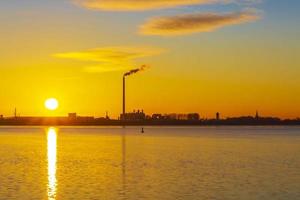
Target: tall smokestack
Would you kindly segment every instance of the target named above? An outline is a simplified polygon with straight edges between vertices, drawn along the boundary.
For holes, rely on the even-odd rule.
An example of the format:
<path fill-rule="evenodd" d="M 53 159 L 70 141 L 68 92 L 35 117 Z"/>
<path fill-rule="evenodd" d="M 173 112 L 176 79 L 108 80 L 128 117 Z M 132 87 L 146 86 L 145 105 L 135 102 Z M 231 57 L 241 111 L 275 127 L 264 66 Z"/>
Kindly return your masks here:
<path fill-rule="evenodd" d="M 123 116 L 122 115 L 123 119 L 121 120 L 125 120 L 126 108 L 126 76 L 129 76 L 138 72 L 143 71 L 147 68 L 149 67 L 145 65 L 143 65 L 139 68 L 130 70 L 131 71 L 126 72 L 123 76 L 123 108 L 122 112 Z"/>
<path fill-rule="evenodd" d="M 123 79 L 123 120 L 125 117 L 125 112 L 126 114 L 125 105 L 126 97 L 125 96 L 126 90 L 125 92 L 126 87 L 125 83 L 126 85 L 125 78 L 126 77 L 124 74 Z"/>

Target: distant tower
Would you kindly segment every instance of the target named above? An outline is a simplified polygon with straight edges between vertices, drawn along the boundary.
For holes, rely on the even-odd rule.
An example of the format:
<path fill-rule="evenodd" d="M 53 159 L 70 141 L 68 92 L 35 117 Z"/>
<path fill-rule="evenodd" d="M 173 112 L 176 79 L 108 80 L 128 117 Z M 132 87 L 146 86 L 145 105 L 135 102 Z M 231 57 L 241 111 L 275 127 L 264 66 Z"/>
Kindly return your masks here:
<path fill-rule="evenodd" d="M 220 120 L 220 113 L 218 111 L 216 114 L 216 120 Z"/>
<path fill-rule="evenodd" d="M 125 108 L 126 105 L 126 101 L 125 103 L 126 99 L 126 90 L 125 92 L 126 88 L 126 83 L 125 74 L 123 77 L 123 108 L 122 113 L 123 119 L 121 120 L 125 120 L 126 106 Z"/>
<path fill-rule="evenodd" d="M 14 113 L 14 117 L 17 118 L 17 108 L 15 108 Z"/>
<path fill-rule="evenodd" d="M 108 112 L 107 110 L 106 113 L 106 119 L 109 119 Z"/>
<path fill-rule="evenodd" d="M 256 112 L 255 119 L 259 120 L 257 119 L 259 119 L 259 115 L 257 110 Z"/>

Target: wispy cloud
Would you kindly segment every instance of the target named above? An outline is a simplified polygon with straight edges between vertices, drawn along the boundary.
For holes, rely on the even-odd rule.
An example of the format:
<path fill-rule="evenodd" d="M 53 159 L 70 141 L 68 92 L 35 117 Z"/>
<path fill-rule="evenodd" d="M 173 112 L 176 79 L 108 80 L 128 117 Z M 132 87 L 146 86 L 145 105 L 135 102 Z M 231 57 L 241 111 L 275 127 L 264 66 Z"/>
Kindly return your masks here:
<path fill-rule="evenodd" d="M 126 69 L 131 67 L 134 65 L 134 61 L 139 58 L 147 57 L 161 54 L 164 50 L 159 48 L 149 47 L 106 47 L 102 48 L 97 48 L 83 51 L 54 54 L 53 56 L 58 58 L 71 59 L 86 62 L 85 71 L 90 72 L 99 72 L 116 71 Z"/>
<path fill-rule="evenodd" d="M 155 17 L 149 20 L 143 25 L 140 28 L 140 33 L 146 35 L 172 36 L 189 34 L 201 32 L 210 32 L 223 27 L 226 26 L 240 24 L 257 20 L 261 17 L 259 13 L 255 11 L 247 11 L 227 13 L 200 13 L 188 14 L 173 16 L 159 17 Z"/>
<path fill-rule="evenodd" d="M 174 7 L 191 5 L 206 4 L 221 3 L 225 3 L 236 2 L 237 0 L 73 0 L 73 2 L 80 6 L 90 9 L 103 10 L 116 11 L 128 11 L 147 10 L 154 9 L 169 8 Z M 258 0 L 238 0 L 240 2 L 249 2 L 256 1 Z"/>
<path fill-rule="evenodd" d="M 80 6 L 90 9 L 98 10 L 119 11 L 135 11 L 155 9 L 169 8 L 182 6 L 195 5 L 207 4 L 226 3 L 250 4 L 262 2 L 261 1 L 263 0 L 72 0 L 74 3 Z"/>

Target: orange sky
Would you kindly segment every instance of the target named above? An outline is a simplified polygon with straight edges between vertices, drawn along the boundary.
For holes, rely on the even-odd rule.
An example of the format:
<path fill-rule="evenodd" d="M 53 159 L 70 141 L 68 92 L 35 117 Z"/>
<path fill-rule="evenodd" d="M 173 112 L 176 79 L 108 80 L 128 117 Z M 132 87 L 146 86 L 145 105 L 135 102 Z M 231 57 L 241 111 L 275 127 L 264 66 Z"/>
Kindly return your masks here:
<path fill-rule="evenodd" d="M 124 3 L 117 1 L 84 1 L 48 1 L 38 2 L 30 0 L 28 4 L 13 1 L 0 3 L 0 52 L 1 63 L 0 70 L 0 114 L 12 115 L 16 106 L 20 115 L 65 115 L 70 112 L 76 112 L 80 115 L 104 116 L 107 110 L 112 117 L 117 117 L 122 109 L 122 74 L 128 70 L 145 64 L 152 66 L 145 71 L 127 78 L 127 110 L 143 109 L 148 113 L 175 113 L 198 112 L 203 117 L 212 117 L 219 111 L 223 117 L 242 115 L 254 115 L 257 109 L 263 115 L 274 115 L 287 118 L 300 117 L 300 59 L 299 24 L 296 11 L 278 3 L 228 3 L 220 2 L 216 4 L 211 1 L 190 0 L 162 1 L 150 4 L 145 1 L 128 0 Z M 60 105 L 58 110 L 49 112 L 44 106 L 44 101 L 51 97 L 57 98 Z M 276 12 L 280 8 L 282 13 Z"/>

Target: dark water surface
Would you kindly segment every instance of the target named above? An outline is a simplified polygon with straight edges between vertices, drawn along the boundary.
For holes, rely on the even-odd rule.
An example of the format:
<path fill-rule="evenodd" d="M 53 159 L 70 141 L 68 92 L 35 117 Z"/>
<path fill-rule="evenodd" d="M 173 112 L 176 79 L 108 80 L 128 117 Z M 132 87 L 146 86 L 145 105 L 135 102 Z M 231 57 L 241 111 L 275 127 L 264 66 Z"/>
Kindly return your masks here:
<path fill-rule="evenodd" d="M 111 200 L 126 199 L 168 200 L 185 199 L 258 199 L 300 199 L 300 127 L 145 127 L 145 134 L 140 134 L 140 127 L 100 127 L 0 127 L 0 199 L 41 200 L 45 199 L 56 200 L 107 199 Z"/>

